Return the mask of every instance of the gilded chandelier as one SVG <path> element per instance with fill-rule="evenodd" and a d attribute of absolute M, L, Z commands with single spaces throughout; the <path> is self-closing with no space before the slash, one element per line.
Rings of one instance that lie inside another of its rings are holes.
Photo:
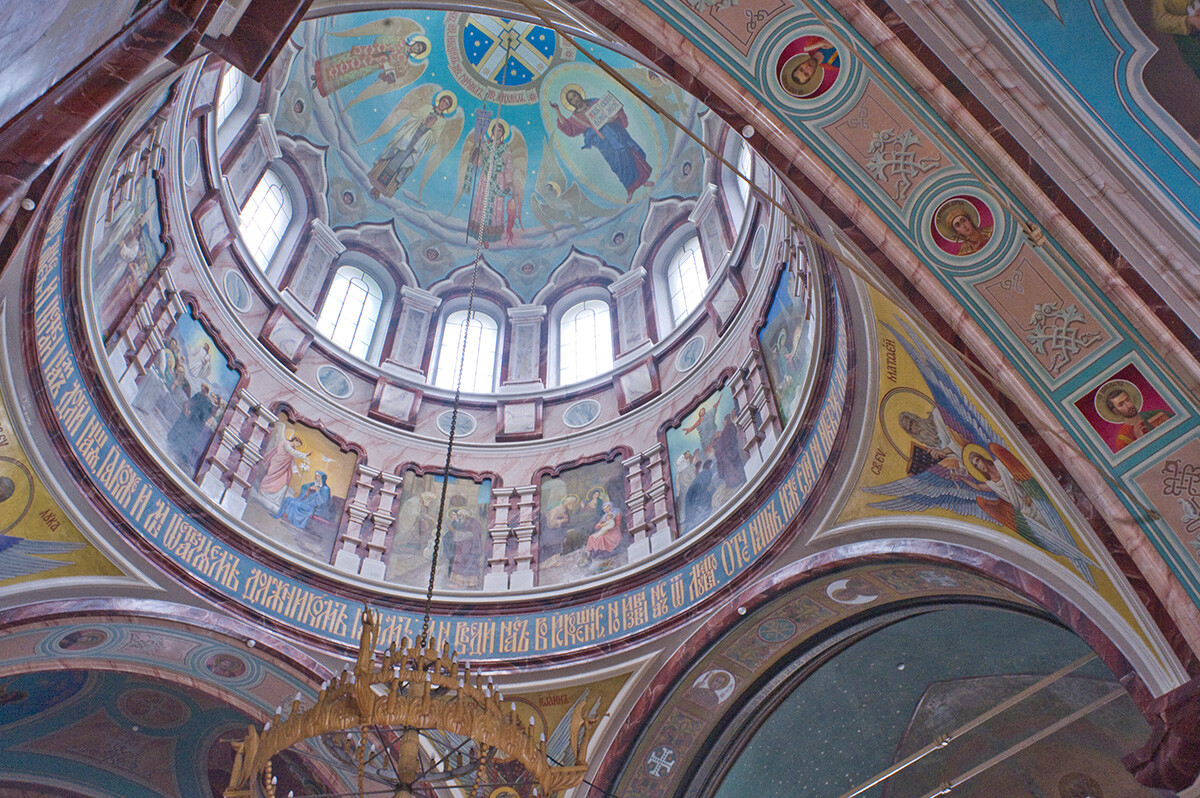
<path fill-rule="evenodd" d="M 286 720 L 277 715 L 259 732 L 252 726 L 242 741 L 234 742 L 235 758 L 229 787 L 224 792 L 225 798 L 276 798 L 270 758 L 305 739 L 355 729 L 363 730 L 357 750 L 359 792 L 363 785 L 363 765 L 366 759 L 366 731 L 373 728 L 394 731 L 399 741 L 389 746 L 395 775 L 395 798 L 412 798 L 414 785 L 451 778 L 462 771 L 447 759 L 424 768 L 420 756 L 420 732 L 434 730 L 474 740 L 477 759 L 468 767 L 483 768 L 496 751 L 521 763 L 532 778 L 532 795 L 550 796 L 581 783 L 587 769 L 585 748 L 599 717 L 585 714 L 582 703 L 577 703 L 570 721 L 574 765 L 551 764 L 544 737 L 517 715 L 515 703 L 505 709 L 501 693 L 459 661 L 445 644 L 439 650 L 436 640 L 393 643 L 376 664 L 375 651 L 379 631 L 377 613 L 364 609 L 359 653 L 352 671 L 344 671 L 322 690 L 313 706 L 302 709 L 297 697 Z"/>

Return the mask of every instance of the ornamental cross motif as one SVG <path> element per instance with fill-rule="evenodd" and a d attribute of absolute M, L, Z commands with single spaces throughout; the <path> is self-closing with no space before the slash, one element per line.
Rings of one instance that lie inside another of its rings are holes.
<path fill-rule="evenodd" d="M 1034 353 L 1052 356 L 1047 370 L 1054 375 L 1070 362 L 1074 356 L 1103 337 L 1103 333 L 1096 331 L 1081 331 L 1077 325 L 1086 319 L 1073 303 L 1060 309 L 1056 303 L 1035 304 L 1030 323 L 1037 329 L 1026 336 Z"/>
<path fill-rule="evenodd" d="M 893 178 L 899 178 L 894 188 L 893 200 L 903 202 L 912 186 L 914 178 L 940 165 L 941 155 L 937 153 L 930 156 L 918 158 L 913 149 L 922 145 L 920 137 L 910 128 L 899 135 L 894 128 L 876 132 L 873 136 L 868 152 L 872 156 L 865 166 L 880 183 L 885 184 Z"/>
<path fill-rule="evenodd" d="M 1196 555 L 1200 558 L 1200 467 L 1193 463 L 1186 463 L 1177 458 L 1166 460 L 1162 465 L 1160 475 L 1162 479 L 1162 492 L 1165 497 L 1175 497 L 1179 503 L 1181 515 L 1180 519 L 1184 527 L 1184 533 L 1191 537 L 1190 544 L 1196 551 Z"/>
<path fill-rule="evenodd" d="M 661 778 L 672 770 L 675 764 L 675 751 L 671 748 L 667 746 L 662 746 L 653 751 L 648 757 L 646 767 L 650 776 L 654 778 Z"/>
<path fill-rule="evenodd" d="M 738 4 L 738 0 L 684 0 L 685 3 L 699 13 L 720 11 Z M 747 12 L 748 17 L 750 12 Z"/>

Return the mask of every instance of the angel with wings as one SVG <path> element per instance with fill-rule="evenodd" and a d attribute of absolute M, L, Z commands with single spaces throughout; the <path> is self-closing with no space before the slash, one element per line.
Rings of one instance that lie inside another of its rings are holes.
<path fill-rule="evenodd" d="M 585 222 L 594 219 L 612 217 L 619 208 L 603 208 L 585 196 L 579 184 L 569 180 L 556 159 L 553 147 L 544 147 L 541 162 L 536 175 L 534 192 L 531 196 L 531 209 L 534 216 L 550 233 L 554 241 L 558 241 L 557 229 L 564 224 L 572 224 L 577 232 L 583 232 Z"/>
<path fill-rule="evenodd" d="M 440 163 L 457 143 L 462 133 L 464 118 L 455 94 L 435 84 L 423 84 L 410 91 L 396 106 L 379 127 L 363 144 L 367 144 L 392 131 L 396 131 L 370 172 L 371 193 L 377 200 L 381 195 L 394 196 L 422 159 L 426 159 L 417 201 L 427 182 Z"/>
<path fill-rule="evenodd" d="M 479 238 L 485 247 L 503 238 L 506 245 L 514 242 L 514 226 L 520 223 L 528 156 L 525 140 L 522 133 L 497 117 L 485 126 L 480 122 L 464 144 L 459 164 L 458 189 L 454 205 L 469 191 L 471 199 L 467 232 L 468 239 Z"/>
<path fill-rule="evenodd" d="M 884 324 L 912 359 L 931 392 L 937 414 L 936 422 L 942 429 L 938 457 L 925 457 L 919 467 L 910 467 L 907 477 L 864 489 L 868 493 L 893 497 L 869 506 L 892 512 L 921 512 L 931 509 L 944 509 L 962 516 L 997 523 L 1050 554 L 1066 559 L 1091 586 L 1096 584 L 1090 569 L 1100 567 L 1079 548 L 1058 511 L 1029 468 L 1005 447 L 1003 439 L 969 398 L 957 386 L 933 353 L 910 326 L 901 321 L 905 335 Z"/>
<path fill-rule="evenodd" d="M 400 17 L 390 17 L 342 31 L 329 31 L 334 36 L 352 38 L 374 36 L 372 43 L 352 46 L 349 50 L 317 59 L 314 69 L 313 81 L 316 91 L 324 98 L 373 74 L 376 79 L 364 88 L 345 108 L 343 112 L 356 104 L 402 88 L 412 83 L 423 74 L 427 67 L 431 44 L 420 24 L 412 20 Z"/>

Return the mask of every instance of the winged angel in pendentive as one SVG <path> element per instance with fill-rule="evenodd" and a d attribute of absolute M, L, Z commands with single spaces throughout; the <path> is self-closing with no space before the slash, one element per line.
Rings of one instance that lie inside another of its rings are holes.
<path fill-rule="evenodd" d="M 939 508 L 961 516 L 997 523 L 1050 554 L 1066 559 L 1091 586 L 1096 584 L 1090 569 L 1100 567 L 1080 549 L 1064 521 L 1029 468 L 1007 448 L 1002 437 L 950 377 L 935 355 L 910 326 L 899 320 L 905 335 L 884 324 L 912 359 L 932 396 L 933 409 L 927 414 L 901 412 L 898 425 L 912 440 L 907 476 L 884 484 L 862 488 L 868 493 L 893 497 L 868 506 L 891 512 L 920 512 Z"/>

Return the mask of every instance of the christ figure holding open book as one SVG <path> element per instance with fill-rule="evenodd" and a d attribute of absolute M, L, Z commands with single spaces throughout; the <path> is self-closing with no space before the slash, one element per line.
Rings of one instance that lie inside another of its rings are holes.
<path fill-rule="evenodd" d="M 655 184 L 650 179 L 652 170 L 644 151 L 628 133 L 629 120 L 619 102 L 609 93 L 600 99 L 587 99 L 579 85 L 570 84 L 561 91 L 560 100 L 570 115 L 565 117 L 558 104 L 551 103 L 557 114 L 557 128 L 568 136 L 583 136 L 583 149 L 595 148 L 602 156 L 614 174 L 627 190 L 627 201 L 631 201 L 635 191 L 642 186 L 650 187 Z"/>

